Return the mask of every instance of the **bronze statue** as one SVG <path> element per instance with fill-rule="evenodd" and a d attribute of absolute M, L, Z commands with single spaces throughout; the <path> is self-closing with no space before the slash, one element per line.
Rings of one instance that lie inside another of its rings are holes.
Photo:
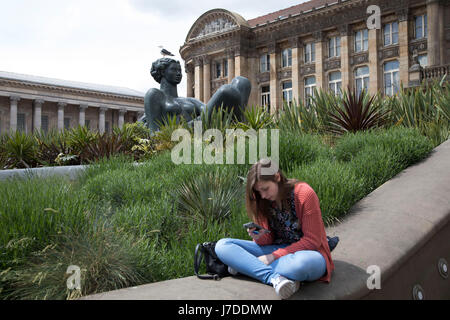
<path fill-rule="evenodd" d="M 232 83 L 224 85 L 218 89 L 206 105 L 197 99 L 188 97 L 178 97 L 177 86 L 182 80 L 181 66 L 179 62 L 171 58 L 163 57 L 152 63 L 151 74 L 160 85 L 160 89 L 152 88 L 147 92 L 144 99 L 145 109 L 145 115 L 141 119 L 151 131 L 155 131 L 159 130 L 158 120 L 160 123 L 168 115 L 176 115 L 178 121 L 181 116 L 185 118 L 187 122 L 192 124 L 192 121 L 198 118 L 203 110 L 208 109 L 208 120 L 213 110 L 222 106 L 226 110 L 232 110 L 238 120 L 242 120 L 242 112 L 247 104 L 251 89 L 250 81 L 246 78 L 239 76 L 233 79 Z"/>

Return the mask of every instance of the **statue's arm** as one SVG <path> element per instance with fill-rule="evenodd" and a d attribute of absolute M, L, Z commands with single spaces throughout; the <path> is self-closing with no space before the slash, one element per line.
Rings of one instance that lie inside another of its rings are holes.
<path fill-rule="evenodd" d="M 152 131 L 158 131 L 159 127 L 155 121 L 161 121 L 162 117 L 165 113 L 164 106 L 165 97 L 164 93 L 160 90 L 155 88 L 151 88 L 153 89 L 148 90 L 144 98 L 144 104 L 145 114 L 147 125 Z"/>

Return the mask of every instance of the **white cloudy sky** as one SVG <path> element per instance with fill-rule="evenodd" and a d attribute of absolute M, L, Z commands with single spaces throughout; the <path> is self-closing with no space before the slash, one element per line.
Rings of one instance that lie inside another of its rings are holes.
<path fill-rule="evenodd" d="M 162 45 L 174 54 L 180 61 L 179 49 L 183 44 L 188 31 L 197 18 L 209 9 L 222 8 L 239 13 L 247 20 L 301 3 L 306 0 L 227 0 L 193 1 L 171 0 L 0 0 L 0 71 L 14 72 L 69 80 L 126 87 L 144 92 L 159 85 L 150 77 L 149 70 L 152 62 L 160 57 L 158 45 Z M 185 78 L 179 88 L 179 94 L 185 96 Z"/>

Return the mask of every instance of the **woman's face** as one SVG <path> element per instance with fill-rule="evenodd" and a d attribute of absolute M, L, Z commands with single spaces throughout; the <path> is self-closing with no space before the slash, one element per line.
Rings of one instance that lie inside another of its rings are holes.
<path fill-rule="evenodd" d="M 180 64 L 176 63 L 172 63 L 165 69 L 164 74 L 164 76 L 168 82 L 174 84 L 178 85 L 181 82 L 182 78 L 182 73 Z"/>
<path fill-rule="evenodd" d="M 266 199 L 272 201 L 273 201 L 277 200 L 278 194 L 278 188 L 279 176 L 278 173 L 276 177 L 277 182 L 269 181 L 258 181 L 254 186 L 254 190 L 258 191 L 260 194 L 262 199 Z"/>

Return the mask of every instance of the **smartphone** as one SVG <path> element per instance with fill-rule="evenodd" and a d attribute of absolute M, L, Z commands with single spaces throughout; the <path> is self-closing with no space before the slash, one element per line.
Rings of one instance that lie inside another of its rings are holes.
<path fill-rule="evenodd" d="M 255 234 L 259 234 L 260 230 L 264 230 L 266 233 L 270 233 L 270 230 L 268 230 L 260 226 L 253 222 L 248 222 L 250 223 L 243 224 L 244 228 L 249 229 L 253 228 L 257 229 L 252 232 Z"/>

